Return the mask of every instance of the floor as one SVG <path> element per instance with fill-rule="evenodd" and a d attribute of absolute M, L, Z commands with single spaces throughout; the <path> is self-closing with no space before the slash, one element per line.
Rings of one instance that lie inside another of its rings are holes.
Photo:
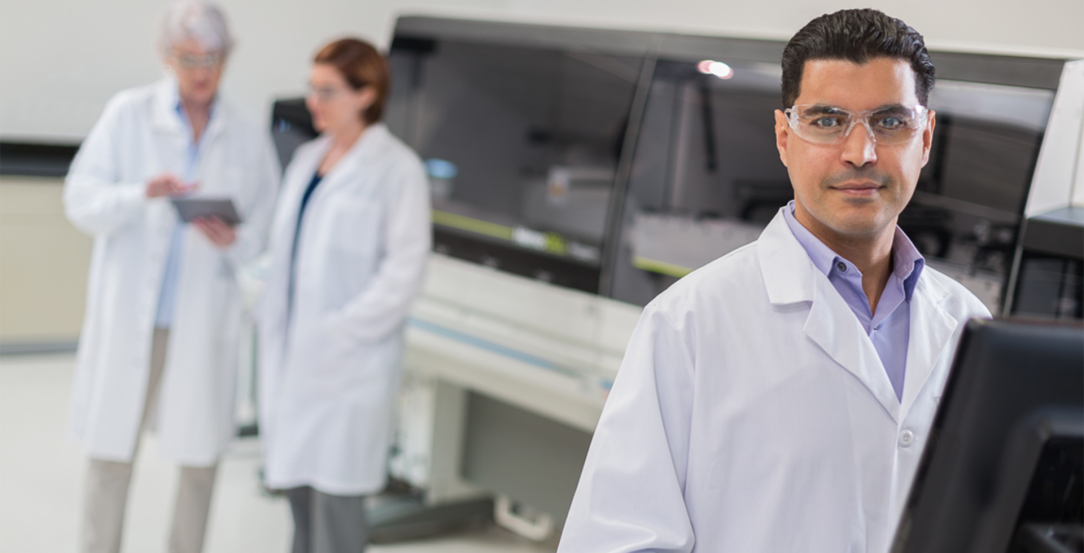
<path fill-rule="evenodd" d="M 66 420 L 74 357 L 70 354 L 0 356 L 0 552 L 76 552 L 85 459 L 80 447 L 66 438 Z M 238 441 L 221 463 L 205 549 L 205 553 L 262 552 L 287 552 L 292 529 L 288 506 L 283 498 L 263 495 L 258 487 L 259 447 L 255 439 Z M 123 548 L 124 553 L 164 553 L 168 521 L 176 477 L 175 467 L 157 458 L 154 437 L 148 435 L 137 460 L 128 511 Z M 535 553 L 554 552 L 554 543 L 537 544 L 497 527 L 439 538 L 369 547 L 369 553 Z"/>

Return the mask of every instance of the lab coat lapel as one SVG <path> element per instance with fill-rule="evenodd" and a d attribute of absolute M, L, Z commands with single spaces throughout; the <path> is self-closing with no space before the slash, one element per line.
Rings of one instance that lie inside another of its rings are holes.
<path fill-rule="evenodd" d="M 274 327 L 284 331 L 287 308 L 286 304 L 291 248 L 280 244 L 292 244 L 299 214 L 301 196 L 330 146 L 330 141 L 325 137 L 319 137 L 311 147 L 298 151 L 291 162 L 284 179 L 274 222 L 271 231 L 272 251 L 277 252 L 272 260 L 271 279 L 263 296 L 264 320 Z M 285 337 L 280 337 L 284 348 L 285 344 Z"/>
<path fill-rule="evenodd" d="M 959 323 L 940 306 L 940 302 L 949 296 L 949 292 L 925 273 L 919 279 L 910 304 L 910 326 L 902 404 L 902 413 L 905 418 L 915 402 L 938 361 L 949 344 Z"/>
<path fill-rule="evenodd" d="M 176 81 L 170 77 L 158 82 L 155 92 L 153 111 L 153 125 L 156 131 L 176 135 L 180 140 L 184 140 L 183 127 L 177 112 L 177 104 L 179 99 Z"/>
<path fill-rule="evenodd" d="M 857 318 L 826 277 L 816 269 L 808 255 L 788 227 L 781 210 L 762 234 L 757 244 L 759 258 L 770 301 L 775 305 L 803 302 L 811 302 L 810 311 L 803 328 L 804 333 L 834 361 L 855 376 L 870 392 L 894 420 L 899 421 L 900 404 L 871 340 L 865 334 Z"/>
<path fill-rule="evenodd" d="M 857 318 L 824 274 L 813 271 L 815 294 L 808 318 L 803 329 L 807 336 L 815 342 L 835 361 L 859 379 L 896 422 L 900 421 L 900 403 L 896 396 L 878 353 Z"/>
<path fill-rule="evenodd" d="M 278 240 L 291 240 L 296 229 L 302 195 L 310 182 L 331 145 L 330 139 L 322 135 L 314 141 L 312 148 L 296 154 L 289 167 L 285 177 L 283 191 L 279 200 L 281 219 L 277 220 L 274 229 L 275 234 L 274 238 Z"/>
<path fill-rule="evenodd" d="M 177 84 L 175 79 L 168 77 L 157 83 L 153 99 L 152 116 L 152 125 L 155 135 L 155 140 L 160 142 L 160 147 L 146 149 L 156 157 L 156 173 L 167 171 L 184 178 L 185 156 L 188 148 L 186 132 L 177 110 L 179 98 Z"/>
<path fill-rule="evenodd" d="M 201 141 L 201 148 L 206 149 L 217 139 L 224 129 L 226 125 L 226 121 L 230 114 L 230 107 L 219 96 L 214 101 L 211 111 L 211 116 Z"/>
<path fill-rule="evenodd" d="M 290 202 L 291 210 L 294 214 L 295 223 L 296 225 L 296 212 L 300 206 L 301 197 L 331 146 L 331 140 L 325 136 L 321 136 L 312 143 L 312 148 L 302 153 L 296 154 L 288 169 L 286 184 L 287 188 L 283 194 L 283 199 L 279 202 Z"/>
<path fill-rule="evenodd" d="M 184 156 L 187 146 L 183 125 L 176 111 L 178 96 L 177 84 L 175 80 L 167 77 L 156 84 L 152 108 L 152 125 L 155 134 L 154 140 L 159 142 L 159 147 L 144 149 L 155 159 L 151 166 L 155 168 L 153 174 L 167 172 L 184 176 Z M 158 235 L 163 228 L 171 228 L 176 224 L 177 216 L 173 207 L 168 201 L 148 202 L 149 220 L 153 223 L 152 235 Z"/>
<path fill-rule="evenodd" d="M 353 148 L 336 165 L 324 178 L 322 182 L 317 187 L 309 201 L 310 206 L 316 205 L 317 201 L 323 196 L 350 182 L 352 177 L 356 177 L 356 173 L 355 168 L 358 164 Z"/>
<path fill-rule="evenodd" d="M 347 153 L 333 169 L 326 175 L 325 180 L 316 190 L 311 201 L 315 202 L 318 197 L 328 193 L 345 184 L 356 181 L 360 173 L 358 168 L 379 155 L 379 151 L 386 142 L 386 127 L 382 124 L 376 124 L 366 129 Z M 363 185 L 372 186 L 371 182 L 366 181 Z"/>

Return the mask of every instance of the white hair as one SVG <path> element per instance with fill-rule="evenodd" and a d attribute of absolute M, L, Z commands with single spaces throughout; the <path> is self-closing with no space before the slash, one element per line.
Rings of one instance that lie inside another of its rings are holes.
<path fill-rule="evenodd" d="M 159 39 L 159 46 L 163 54 L 168 56 L 175 45 L 188 39 L 194 39 L 204 49 L 228 54 L 234 44 L 223 13 L 216 5 L 200 0 L 181 0 L 168 6 L 163 16 Z"/>

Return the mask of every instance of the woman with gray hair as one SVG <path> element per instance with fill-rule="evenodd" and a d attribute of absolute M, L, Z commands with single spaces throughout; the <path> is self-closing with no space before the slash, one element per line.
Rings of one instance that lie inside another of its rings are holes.
<path fill-rule="evenodd" d="M 70 421 L 71 434 L 85 446 L 90 460 L 87 474 L 81 552 L 118 553 L 132 466 L 143 429 L 157 431 L 160 455 L 182 466 L 168 550 L 177 553 L 197 552 L 202 549 L 218 459 L 234 435 L 234 397 L 243 305 L 234 270 L 263 250 L 277 192 L 279 172 L 269 137 L 218 96 L 218 83 L 233 43 L 221 10 L 202 1 L 183 1 L 167 7 L 160 35 L 160 49 L 168 75 L 156 84 L 117 93 L 83 143 L 67 177 L 64 192 L 65 213 L 74 225 L 95 238 L 88 285 L 86 314 L 77 357 Z M 230 200 L 241 222 L 232 225 L 216 217 L 197 218 L 188 224 L 181 220 L 170 199 L 191 195 Z"/>

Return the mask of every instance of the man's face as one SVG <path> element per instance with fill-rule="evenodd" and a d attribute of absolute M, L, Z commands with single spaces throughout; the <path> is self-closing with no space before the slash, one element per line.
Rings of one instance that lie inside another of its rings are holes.
<path fill-rule="evenodd" d="M 778 109 L 775 113 L 777 145 L 782 161 L 787 168 L 795 193 L 795 214 L 797 219 L 819 237 L 850 241 L 874 238 L 893 231 L 899 214 L 912 197 L 921 169 L 928 161 L 934 125 L 934 114 L 930 111 L 925 129 L 901 144 L 876 144 L 860 123 L 841 142 L 834 144 L 817 144 L 802 139 L 790 128 L 783 112 Z M 918 104 L 913 70 L 905 60 L 881 57 L 862 65 L 844 60 L 812 60 L 805 63 L 796 105 L 811 104 L 841 108 L 855 112 L 900 105 L 910 108 Z"/>

